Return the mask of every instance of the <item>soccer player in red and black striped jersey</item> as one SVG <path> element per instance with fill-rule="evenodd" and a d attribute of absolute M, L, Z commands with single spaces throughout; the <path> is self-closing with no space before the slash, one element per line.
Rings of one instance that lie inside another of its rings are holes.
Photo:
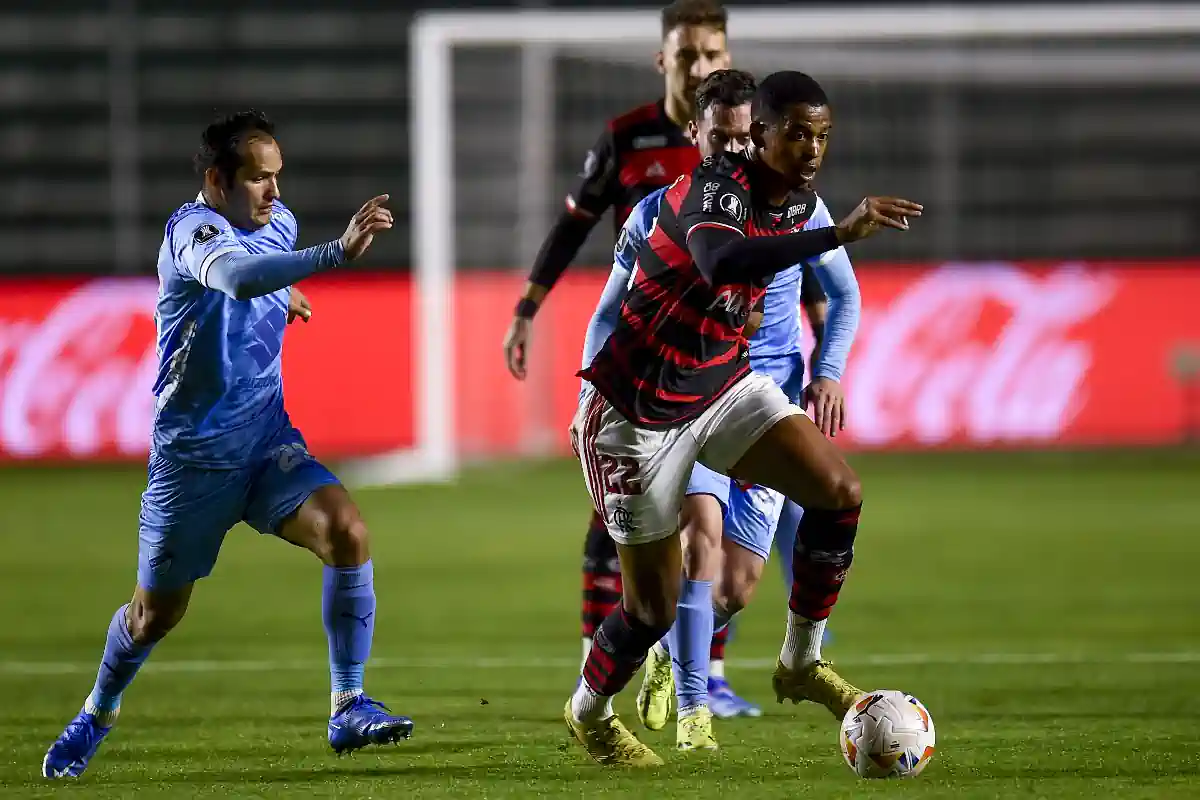
<path fill-rule="evenodd" d="M 628 111 L 610 121 L 587 156 L 577 186 L 567 195 L 564 209 L 539 250 L 504 342 L 506 361 L 512 375 L 524 380 L 533 318 L 542 302 L 579 251 L 589 234 L 610 207 L 613 212 L 614 237 L 620 231 L 632 209 L 641 199 L 694 169 L 700 162 L 700 154 L 685 131 L 693 117 L 695 89 L 710 73 L 730 66 L 726 35 L 727 13 L 716 0 L 678 0 L 662 10 L 662 48 L 656 55 L 656 66 L 664 78 L 664 98 Z M 585 541 L 583 567 L 582 630 L 584 657 L 590 647 L 595 627 L 621 602 L 621 583 L 616 548 L 599 517 L 592 515 Z M 726 633 L 722 631 L 713 643 L 721 648 Z"/>
<path fill-rule="evenodd" d="M 806 509 L 797 531 L 787 629 L 773 683 L 778 700 L 821 702 L 840 719 L 859 693 L 819 658 L 820 637 L 851 562 L 861 503 L 860 482 L 841 454 L 767 374 L 751 371 L 744 329 L 750 314 L 776 272 L 889 227 L 907 231 L 909 218 L 921 215 L 920 205 L 897 198 L 867 198 L 837 226 L 806 230 L 785 212 L 815 202 L 811 187 L 832 123 L 828 100 L 817 82 L 800 72 L 779 72 L 760 82 L 751 109 L 751 147 L 743 154 L 725 153 L 708 159 L 665 192 L 654 228 L 638 254 L 638 268 L 617 326 L 581 377 L 590 382 L 573 428 L 588 490 L 617 545 L 623 578 L 623 603 L 599 626 L 579 684 L 563 714 L 576 739 L 601 763 L 652 766 L 663 762 L 623 726 L 612 711 L 611 698 L 623 688 L 673 622 L 680 586 L 681 556 L 678 517 L 689 474 L 697 461 L 720 473 L 774 489 Z"/>

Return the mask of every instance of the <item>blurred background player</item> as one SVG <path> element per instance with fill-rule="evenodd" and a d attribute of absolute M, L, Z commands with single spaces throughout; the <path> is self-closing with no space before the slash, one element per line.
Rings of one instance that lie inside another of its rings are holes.
<path fill-rule="evenodd" d="M 664 98 L 613 118 L 587 155 L 578 186 L 566 196 L 565 207 L 540 248 L 504 340 L 505 359 L 512 375 L 521 381 L 526 377 L 528 350 L 534 316 L 560 276 L 566 270 L 605 211 L 612 207 L 614 232 L 618 233 L 636 204 L 651 193 L 666 186 L 698 165 L 700 157 L 685 130 L 693 117 L 696 87 L 713 71 L 728 68 L 730 59 L 726 34 L 727 12 L 716 0 L 679 0 L 661 10 L 662 46 L 655 63 L 664 80 Z M 583 563 L 581 622 L 583 659 L 589 651 L 596 626 L 620 603 L 622 586 L 616 550 L 601 520 L 593 513 L 586 536 Z M 726 688 L 724 709 L 737 713 L 755 708 Z M 713 637 L 712 655 L 724 660 L 725 630 Z"/>
<path fill-rule="evenodd" d="M 820 659 L 820 634 L 849 568 L 861 504 L 861 488 L 853 471 L 820 430 L 767 374 L 751 371 L 743 331 L 752 310 L 777 272 L 888 227 L 908 230 L 907 217 L 921 214 L 921 206 L 894 198 L 866 198 L 840 225 L 806 230 L 788 221 L 788 210 L 813 201 L 806 187 L 815 175 L 810 137 L 822 137 L 829 124 L 825 98 L 816 82 L 801 73 L 775 73 L 760 85 L 754 97 L 750 152 L 712 157 L 666 192 L 648 242 L 639 250 L 637 278 L 623 304 L 619 323 L 581 376 L 589 381 L 574 430 L 587 489 L 617 543 L 624 583 L 622 605 L 601 624 L 578 686 L 564 708 L 564 721 L 591 757 L 605 765 L 657 766 L 663 761 L 629 732 L 614 714 L 611 699 L 629 682 L 653 645 L 672 628 L 680 595 L 681 552 L 677 521 L 692 467 L 701 460 L 715 471 L 771 487 L 803 505 L 786 634 L 773 684 L 779 699 L 814 700 L 841 717 L 858 692 Z M 818 415 L 835 405 L 822 396 L 813 403 Z M 833 385 L 824 394 L 841 394 Z"/>
<path fill-rule="evenodd" d="M 362 205 L 340 239 L 296 252 L 297 219 L 280 200 L 278 180 L 283 162 L 272 123 L 261 113 L 241 111 L 207 127 L 195 163 L 204 183 L 199 196 L 170 215 L 158 258 L 159 292 L 157 308 L 159 367 L 154 390 L 156 404 L 148 478 L 140 510 L 138 574 L 133 599 L 112 616 L 96 682 L 83 707 L 45 754 L 42 774 L 49 779 L 81 774 L 118 717 L 122 694 L 159 641 L 183 618 L 196 581 L 211 574 L 226 532 L 240 521 L 314 553 L 324 564 L 321 612 L 327 635 L 331 681 L 331 712 L 327 730 L 329 745 L 338 753 L 409 737 L 414 724 L 407 717 L 395 716 L 363 693 L 363 672 L 371 649 L 376 605 L 367 529 L 354 502 L 336 478 L 310 454 L 284 408 L 281 366 L 283 335 L 288 319 L 311 314 L 306 301 L 290 303 L 290 285 L 319 271 L 334 268 L 365 253 L 376 234 L 393 227 L 384 194 Z"/>
<path fill-rule="evenodd" d="M 717 551 L 707 560 L 721 565 L 716 584 L 703 584 L 688 573 L 668 647 L 661 641 L 650 650 L 636 708 L 643 723 L 653 731 L 664 727 L 669 713 L 673 682 L 678 701 L 677 745 L 688 750 L 699 741 L 717 746 L 701 706 L 715 704 L 714 681 L 704 660 L 695 657 L 696 643 L 689 641 L 688 632 L 709 611 L 719 629 L 746 606 L 755 592 L 775 537 L 793 543 L 802 511 L 792 502 L 790 514 L 780 515 L 786 501 L 780 493 L 762 486 L 745 486 L 696 463 L 687 492 L 702 486 L 712 487 L 711 497 L 724 495 L 725 512 L 722 536 L 683 543 L 685 572 L 693 558 L 687 550 L 702 547 Z M 859 321 L 862 302 L 853 269 L 844 248 L 838 248 L 778 272 L 765 290 L 762 319 L 748 339 L 751 369 L 769 375 L 793 404 L 811 407 L 814 420 L 825 435 L 835 436 L 844 424 L 844 408 L 839 385 Z M 806 230 L 834 225 L 823 200 L 811 188 L 825 155 L 832 126 L 824 123 L 808 130 L 802 137 L 810 171 L 788 206 L 766 216 Z M 813 320 L 822 344 L 813 356 L 812 381 L 806 388 L 799 311 L 803 295 L 805 308 L 812 308 L 818 296 L 829 317 L 827 338 L 823 320 Z M 753 83 L 738 114 L 742 122 L 736 138 L 744 142 L 749 136 L 749 104 L 753 94 Z M 814 94 L 818 117 L 830 118 L 823 96 Z M 699 96 L 697 115 L 702 127 L 708 117 Z M 801 291 L 802 275 L 820 288 Z M 703 603 L 707 593 L 712 595 L 711 605 Z M 792 533 L 776 533 L 791 525 Z"/>

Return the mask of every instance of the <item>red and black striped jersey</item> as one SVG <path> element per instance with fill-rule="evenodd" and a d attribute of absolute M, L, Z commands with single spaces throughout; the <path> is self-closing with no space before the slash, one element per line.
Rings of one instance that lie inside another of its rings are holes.
<path fill-rule="evenodd" d="M 680 177 L 663 195 L 656 224 L 638 254 L 638 266 L 633 285 L 625 299 L 617 326 L 588 368 L 580 372 L 626 419 L 648 428 L 670 428 L 695 419 L 725 391 L 749 372 L 748 345 L 742 333 L 750 312 L 761 299 L 772 277 L 711 285 L 700 272 L 688 249 L 688 240 L 694 231 L 707 227 L 725 228 L 747 236 L 777 235 L 801 230 L 817 203 L 812 191 L 793 193 L 782 206 L 770 206 L 753 195 L 747 159 L 728 153 L 707 159 L 690 174 Z"/>
<path fill-rule="evenodd" d="M 572 214 L 591 218 L 601 216 L 610 206 L 614 208 L 614 232 L 618 233 L 632 210 L 641 199 L 694 169 L 700 161 L 699 152 L 682 130 L 667 115 L 664 102 L 660 100 L 637 108 L 610 121 L 593 148 L 588 152 L 578 185 L 566 197 L 567 210 Z"/>

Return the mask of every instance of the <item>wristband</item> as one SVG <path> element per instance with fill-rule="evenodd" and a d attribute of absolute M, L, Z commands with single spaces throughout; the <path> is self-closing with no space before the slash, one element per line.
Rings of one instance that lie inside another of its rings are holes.
<path fill-rule="evenodd" d="M 529 298 L 523 298 L 517 303 L 514 314 L 519 318 L 532 319 L 536 313 L 539 307 L 539 303 Z"/>

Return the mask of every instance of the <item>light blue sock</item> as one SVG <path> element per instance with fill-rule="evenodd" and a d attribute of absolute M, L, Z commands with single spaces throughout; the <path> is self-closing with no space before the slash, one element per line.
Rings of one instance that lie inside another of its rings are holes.
<path fill-rule="evenodd" d="M 786 587 L 791 588 L 793 579 L 792 567 L 793 561 L 793 554 L 799 524 L 804 512 L 802 508 L 790 500 L 785 500 L 776 529 L 774 536 L 774 541 Z"/>
<path fill-rule="evenodd" d="M 322 607 L 322 615 L 328 639 L 332 700 L 334 710 L 345 701 L 362 692 L 365 666 L 370 654 L 375 620 L 376 600 L 373 585 L 373 563 L 369 560 L 362 565 L 353 567 L 324 567 Z"/>
<path fill-rule="evenodd" d="M 107 727 L 114 722 L 119 711 L 122 693 L 132 681 L 138 670 L 153 649 L 154 643 L 140 646 L 133 641 L 125 616 L 130 605 L 126 604 L 117 610 L 110 622 L 103 656 L 94 687 L 85 704 L 85 711 L 94 715 L 100 725 Z"/>
<path fill-rule="evenodd" d="M 709 668 L 709 653 L 713 630 L 712 581 L 685 580 L 678 604 L 676 621 L 668 635 L 669 645 L 668 649 L 671 654 L 679 711 L 700 705 L 707 705 L 708 699 L 707 687 Z"/>

